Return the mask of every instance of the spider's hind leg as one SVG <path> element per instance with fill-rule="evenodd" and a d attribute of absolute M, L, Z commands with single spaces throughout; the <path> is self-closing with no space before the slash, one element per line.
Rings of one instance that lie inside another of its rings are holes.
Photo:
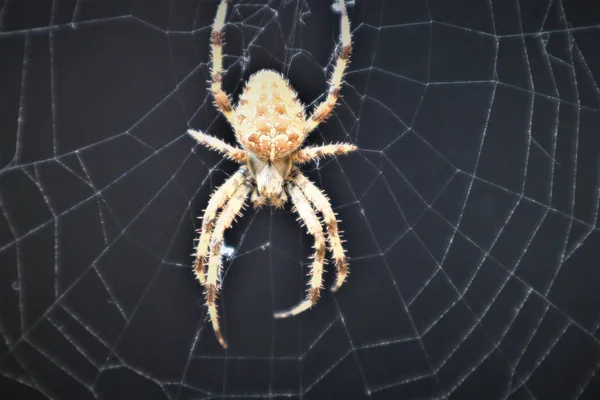
<path fill-rule="evenodd" d="M 334 108 L 338 100 L 343 78 L 350 59 L 351 47 L 351 37 L 350 24 L 345 3 L 345 0 L 337 0 L 340 14 L 341 36 L 340 43 L 341 47 L 329 84 L 329 89 L 326 97 L 313 111 L 310 117 L 306 121 L 304 132 L 306 135 L 313 130 L 321 123 L 326 120 Z"/>
<path fill-rule="evenodd" d="M 214 20 L 211 38 L 211 47 L 212 51 L 211 58 L 212 62 L 211 81 L 211 89 L 216 105 L 232 125 L 234 124 L 234 114 L 230 99 L 227 93 L 222 89 L 223 61 L 223 35 L 222 30 L 224 26 L 227 9 L 228 0 L 221 0 Z"/>

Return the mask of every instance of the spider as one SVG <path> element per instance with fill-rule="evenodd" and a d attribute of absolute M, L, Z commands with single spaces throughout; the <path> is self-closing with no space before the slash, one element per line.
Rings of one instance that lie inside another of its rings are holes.
<path fill-rule="evenodd" d="M 315 252 L 309 275 L 309 286 L 304 300 L 292 308 L 275 314 L 274 318 L 284 318 L 296 315 L 317 304 L 323 284 L 322 278 L 326 246 L 324 231 L 316 212 L 321 212 L 326 229 L 327 238 L 337 272 L 332 291 L 338 290 L 348 276 L 348 266 L 335 214 L 326 195 L 299 171 L 297 166 L 323 157 L 341 155 L 358 149 L 354 145 L 345 143 L 306 147 L 301 147 L 306 136 L 328 117 L 336 104 L 351 51 L 350 24 L 344 0 L 338 0 L 341 28 L 341 46 L 331 78 L 326 98 L 316 106 L 307 119 L 305 109 L 294 90 L 283 76 L 273 70 L 263 69 L 252 75 L 248 80 L 235 108 L 231 104 L 229 96 L 222 88 L 222 63 L 223 29 L 229 0 L 221 0 L 213 23 L 211 39 L 211 89 L 215 104 L 234 129 L 236 138 L 241 148 L 232 146 L 215 137 L 191 129 L 187 132 L 201 144 L 243 165 L 214 192 L 204 212 L 195 256 L 194 271 L 205 291 L 206 303 L 214 332 L 223 348 L 227 348 L 220 326 L 216 300 L 221 287 L 221 250 L 225 230 L 229 228 L 244 207 L 249 196 L 255 207 L 266 205 L 281 207 L 290 199 L 315 242 Z"/>

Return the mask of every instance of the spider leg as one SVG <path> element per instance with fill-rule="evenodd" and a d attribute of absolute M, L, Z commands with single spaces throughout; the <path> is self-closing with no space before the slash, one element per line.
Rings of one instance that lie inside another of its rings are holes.
<path fill-rule="evenodd" d="M 335 282 L 331 289 L 333 291 L 337 291 L 345 281 L 349 271 L 344 249 L 342 245 L 342 241 L 340 237 L 341 233 L 338 229 L 338 221 L 335 214 L 332 209 L 328 197 L 313 183 L 301 173 L 297 173 L 293 181 L 302 191 L 308 200 L 323 216 L 324 222 L 327 228 L 328 240 L 334 259 L 337 272 Z"/>
<path fill-rule="evenodd" d="M 303 148 L 292 154 L 292 161 L 295 163 L 306 163 L 316 159 L 322 158 L 329 156 L 345 155 L 349 152 L 357 150 L 359 148 L 354 145 L 346 143 L 342 143 L 338 144 L 333 144 L 320 146 L 308 147 Z"/>
<path fill-rule="evenodd" d="M 218 151 L 223 154 L 227 157 L 237 162 L 242 163 L 246 160 L 246 152 L 239 148 L 232 146 L 217 138 L 213 136 L 205 134 L 199 131 L 195 131 L 189 128 L 188 134 L 192 136 L 200 144 L 212 150 Z"/>
<path fill-rule="evenodd" d="M 209 247 L 209 242 L 214 227 L 214 223 L 217 217 L 217 213 L 232 197 L 238 188 L 246 181 L 247 171 L 246 167 L 242 167 L 229 178 L 215 191 L 214 191 L 202 217 L 202 225 L 200 237 L 196 249 L 194 268 L 195 273 L 197 278 L 204 287 L 206 282 L 205 271 L 205 266 L 207 259 Z"/>
<path fill-rule="evenodd" d="M 207 276 L 205 287 L 206 298 L 209 314 L 215 334 L 223 348 L 228 348 L 220 329 L 218 312 L 216 304 L 216 300 L 220 289 L 219 277 L 222 264 L 221 261 L 221 248 L 223 241 L 224 232 L 231 226 L 236 216 L 241 215 L 240 211 L 242 210 L 251 189 L 250 185 L 244 184 L 237 187 L 231 198 L 223 209 L 216 222 L 212 236 L 210 239 L 210 253 Z"/>
<path fill-rule="evenodd" d="M 341 39 L 341 50 L 339 54 L 330 80 L 328 93 L 326 99 L 317 106 L 313 111 L 310 117 L 306 121 L 304 131 L 305 135 L 312 131 L 329 116 L 336 104 L 338 99 L 344 73 L 349 62 L 351 50 L 351 39 L 350 24 L 345 4 L 345 0 L 337 0 L 340 9 Z"/>
<path fill-rule="evenodd" d="M 212 62 L 211 81 L 211 88 L 215 104 L 232 125 L 234 122 L 234 112 L 228 94 L 222 89 L 223 62 L 222 58 L 223 52 L 223 38 L 224 36 L 222 32 L 225 22 L 228 0 L 221 0 L 213 24 L 211 39 L 211 48 L 212 52 L 211 57 Z"/>
<path fill-rule="evenodd" d="M 305 299 L 295 306 L 285 311 L 282 311 L 274 314 L 274 318 L 284 318 L 296 315 L 308 309 L 317 303 L 320 295 L 320 291 L 323 285 L 322 279 L 323 267 L 326 250 L 326 245 L 323 230 L 320 222 L 309 202 L 300 189 L 293 183 L 288 183 L 288 192 L 301 220 L 305 223 L 310 234 L 314 236 L 315 242 L 315 251 L 313 263 L 309 275 L 311 277 L 309 287 L 307 291 Z"/>

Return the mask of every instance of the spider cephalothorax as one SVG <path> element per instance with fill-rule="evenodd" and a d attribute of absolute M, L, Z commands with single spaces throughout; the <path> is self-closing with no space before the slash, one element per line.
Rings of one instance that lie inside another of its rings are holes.
<path fill-rule="evenodd" d="M 344 154 L 357 149 L 354 145 L 344 143 L 302 148 L 302 144 L 307 135 L 329 116 L 338 99 L 343 76 L 348 63 L 351 49 L 350 25 L 344 0 L 338 0 L 341 19 L 341 48 L 331 78 L 329 91 L 324 101 L 318 104 L 307 119 L 304 107 L 298 99 L 296 93 L 282 75 L 270 70 L 261 70 L 250 77 L 235 109 L 231 104 L 229 97 L 222 89 L 222 54 L 223 36 L 221 32 L 224 24 L 228 0 L 221 0 L 214 22 L 211 40 L 212 54 L 212 91 L 216 105 L 232 126 L 241 148 L 232 146 L 212 136 L 193 130 L 188 131 L 200 144 L 220 152 L 243 166 L 214 192 L 204 213 L 201 232 L 195 256 L 195 274 L 204 287 L 209 313 L 216 336 L 223 347 L 227 347 L 219 326 L 216 298 L 220 289 L 221 249 L 225 230 L 231 226 L 236 215 L 241 211 L 249 195 L 255 206 L 269 205 L 282 207 L 289 198 L 315 240 L 315 252 L 310 274 L 310 281 L 305 300 L 287 311 L 275 313 L 277 319 L 299 314 L 317 303 L 323 283 L 322 277 L 326 248 L 325 233 L 316 212 L 321 213 L 326 227 L 327 237 L 337 271 L 336 280 L 331 290 L 337 290 L 344 282 L 348 273 L 348 268 L 344 250 L 342 246 L 336 218 L 328 199 L 315 185 L 304 176 L 296 166 L 323 157 Z"/>

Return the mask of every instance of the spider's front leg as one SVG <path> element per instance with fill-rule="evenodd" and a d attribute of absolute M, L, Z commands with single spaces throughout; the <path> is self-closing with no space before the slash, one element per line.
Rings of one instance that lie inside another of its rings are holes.
<path fill-rule="evenodd" d="M 196 276 L 202 285 L 206 284 L 205 270 L 205 266 L 207 259 L 209 247 L 209 243 L 213 230 L 218 211 L 230 200 L 238 188 L 246 181 L 248 170 L 244 167 L 242 167 L 229 178 L 215 191 L 214 191 L 202 217 L 202 224 L 200 237 L 196 249 L 194 268 Z"/>
<path fill-rule="evenodd" d="M 338 221 L 335 214 L 332 209 L 328 197 L 313 183 L 301 173 L 297 173 L 292 181 L 297 184 L 311 204 L 323 215 L 324 222 L 327 228 L 328 239 L 335 263 L 337 273 L 335 282 L 331 289 L 333 291 L 337 291 L 345 281 L 349 272 L 348 265 L 340 236 L 341 232 L 338 228 Z"/>
<path fill-rule="evenodd" d="M 225 230 L 231 226 L 236 216 L 241 215 L 240 213 L 252 188 L 246 180 L 245 184 L 238 186 L 228 203 L 223 209 L 216 222 L 212 236 L 210 239 L 210 254 L 205 289 L 207 305 L 214 332 L 218 340 L 224 349 L 228 347 L 224 339 L 220 328 L 218 312 L 216 304 L 216 300 L 220 289 L 219 277 L 222 264 L 221 259 L 221 250 Z"/>
<path fill-rule="evenodd" d="M 326 244 L 322 227 L 320 222 L 309 202 L 300 189 L 293 183 L 288 183 L 288 192 L 301 220 L 305 223 L 310 234 L 314 236 L 315 242 L 314 246 L 315 250 L 314 258 L 309 276 L 311 277 L 305 300 L 290 309 L 286 311 L 275 313 L 274 318 L 284 318 L 296 315 L 308 309 L 318 302 L 323 284 L 322 278 L 324 261 L 326 250 Z"/>

